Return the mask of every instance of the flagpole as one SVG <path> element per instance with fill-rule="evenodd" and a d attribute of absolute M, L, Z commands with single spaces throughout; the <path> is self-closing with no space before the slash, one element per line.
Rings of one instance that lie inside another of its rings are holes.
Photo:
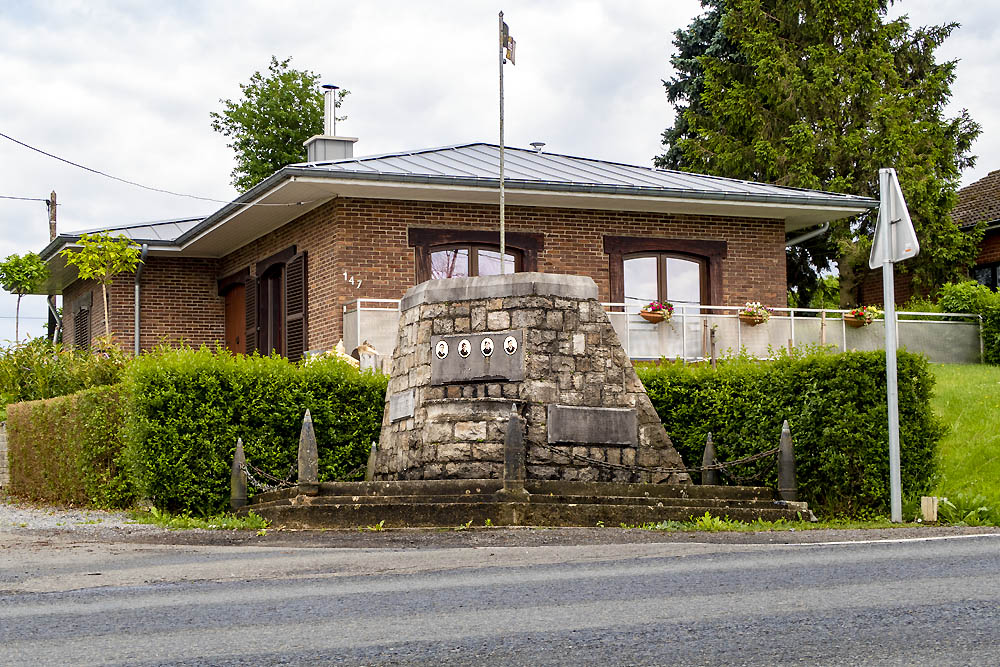
<path fill-rule="evenodd" d="M 505 49 L 503 30 L 503 13 L 502 10 L 499 14 L 499 121 L 500 150 L 499 155 L 499 173 L 500 241 L 500 273 L 505 274 L 505 212 L 504 189 L 504 94 L 503 81 L 504 47 Z"/>

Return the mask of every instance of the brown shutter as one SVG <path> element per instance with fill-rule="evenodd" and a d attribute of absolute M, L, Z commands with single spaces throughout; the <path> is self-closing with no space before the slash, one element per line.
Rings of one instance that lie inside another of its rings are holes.
<path fill-rule="evenodd" d="M 79 348 L 88 348 L 90 343 L 90 310 L 86 308 L 82 308 L 76 312 L 73 319 L 74 327 L 74 332 L 73 341 L 75 346 Z"/>
<path fill-rule="evenodd" d="M 285 332 L 286 338 L 285 345 L 286 357 L 293 362 L 300 360 L 306 350 L 307 332 L 307 287 L 306 252 L 301 252 L 290 259 L 286 264 L 285 279 Z"/>
<path fill-rule="evenodd" d="M 252 276 L 248 276 L 245 281 L 245 311 L 246 315 L 245 344 L 246 354 L 251 355 L 258 350 L 258 281 L 256 277 Z"/>

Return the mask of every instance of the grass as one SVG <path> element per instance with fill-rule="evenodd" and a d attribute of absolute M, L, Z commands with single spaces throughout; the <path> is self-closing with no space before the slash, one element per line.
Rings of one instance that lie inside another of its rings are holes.
<path fill-rule="evenodd" d="M 263 534 L 268 525 L 267 521 L 250 511 L 246 516 L 237 517 L 231 514 L 225 514 L 207 517 L 195 517 L 188 515 L 176 515 L 153 508 L 147 511 L 133 511 L 128 513 L 131 520 L 136 523 L 156 525 L 173 530 L 199 529 L 218 530 L 257 530 L 259 534 Z"/>
<path fill-rule="evenodd" d="M 731 532 L 792 531 L 834 529 L 887 528 L 900 527 L 900 524 L 893 524 L 887 519 L 865 520 L 850 520 L 838 519 L 815 522 L 803 521 L 790 521 L 783 519 L 768 521 L 759 519 L 749 522 L 714 516 L 707 512 L 703 516 L 692 517 L 687 521 L 668 521 L 631 525 L 621 523 L 620 528 L 628 529 L 655 530 L 669 532 Z"/>
<path fill-rule="evenodd" d="M 981 365 L 933 365 L 932 370 L 937 380 L 932 401 L 933 410 L 948 425 L 949 430 L 939 447 L 939 472 L 933 495 L 963 500 L 967 505 L 980 498 L 978 505 L 987 505 L 994 508 L 1000 507 L 1000 367 Z"/>

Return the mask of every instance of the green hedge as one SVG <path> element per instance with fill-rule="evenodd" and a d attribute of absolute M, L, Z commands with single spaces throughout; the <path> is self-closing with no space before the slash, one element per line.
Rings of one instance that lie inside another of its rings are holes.
<path fill-rule="evenodd" d="M 243 438 L 248 463 L 283 478 L 296 462 L 298 439 L 304 410 L 310 409 L 318 442 L 320 480 L 362 479 L 371 442 L 379 439 L 387 377 L 358 371 L 346 363 L 329 356 L 296 366 L 281 357 L 235 356 L 225 352 L 189 349 L 163 350 L 136 358 L 127 368 L 122 386 L 129 412 L 125 430 L 126 454 L 139 491 L 159 508 L 208 514 L 228 508 L 230 468 L 237 438 Z"/>
<path fill-rule="evenodd" d="M 706 435 L 711 432 L 721 461 L 736 459 L 777 446 L 783 419 L 790 422 L 795 448 L 800 499 L 809 502 L 812 509 L 828 514 L 860 515 L 885 512 L 889 501 L 885 352 L 855 352 L 832 354 L 819 352 L 797 356 L 786 355 L 770 363 L 743 359 L 721 363 L 717 371 L 705 366 L 669 365 L 639 368 L 639 374 L 673 442 L 689 465 L 701 463 Z M 931 411 L 929 401 L 933 380 L 925 358 L 900 351 L 898 368 L 903 492 L 908 496 L 928 491 L 935 471 L 935 449 L 945 430 Z M 776 483 L 773 469 L 763 478 L 768 484 Z"/>
<path fill-rule="evenodd" d="M 8 440 L 12 492 L 31 498 L 53 502 L 91 505 L 99 507 L 126 507 L 134 501 L 134 490 L 122 462 L 122 434 L 123 414 L 118 386 L 95 388 L 64 397 L 13 404 L 8 407 Z"/>

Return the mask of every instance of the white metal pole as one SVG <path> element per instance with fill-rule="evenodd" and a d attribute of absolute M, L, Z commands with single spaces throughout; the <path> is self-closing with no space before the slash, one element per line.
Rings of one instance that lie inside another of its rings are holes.
<path fill-rule="evenodd" d="M 505 274 L 505 213 L 504 190 L 504 97 L 503 79 L 504 51 L 505 46 L 503 38 L 503 14 L 502 10 L 499 14 L 499 40 L 500 45 L 499 54 L 499 119 L 500 151 L 499 155 L 500 233 L 500 273 Z"/>
<path fill-rule="evenodd" d="M 897 523 L 902 522 L 899 422 L 898 406 L 896 317 L 894 297 L 894 269 L 892 259 L 894 244 L 892 224 L 897 217 L 896 211 L 890 210 L 890 172 L 885 169 L 880 169 L 880 189 L 881 245 L 885 253 L 883 257 L 883 286 L 885 329 L 885 342 L 887 385 L 887 401 L 889 448 L 891 521 Z"/>

